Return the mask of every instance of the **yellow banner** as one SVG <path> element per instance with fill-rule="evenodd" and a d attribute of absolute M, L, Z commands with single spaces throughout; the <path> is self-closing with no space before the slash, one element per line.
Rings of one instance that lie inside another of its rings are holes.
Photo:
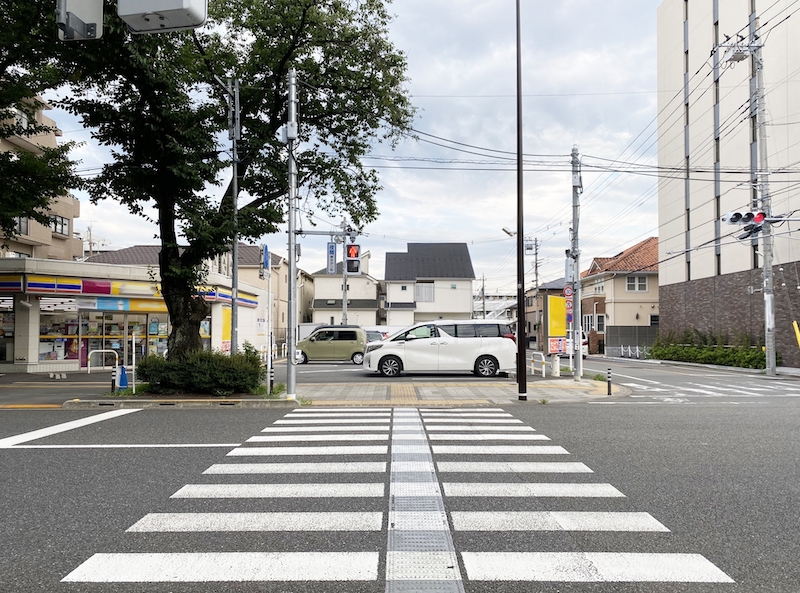
<path fill-rule="evenodd" d="M 554 296 L 550 295 L 548 298 L 548 337 L 567 337 L 567 310 L 565 297 Z"/>

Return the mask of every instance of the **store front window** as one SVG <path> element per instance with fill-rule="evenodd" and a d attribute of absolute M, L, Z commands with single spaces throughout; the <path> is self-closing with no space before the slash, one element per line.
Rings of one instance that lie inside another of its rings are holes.
<path fill-rule="evenodd" d="M 0 300 L 0 362 L 14 362 L 14 340 L 15 318 L 13 310 L 13 298 L 9 297 L 2 297 Z"/>

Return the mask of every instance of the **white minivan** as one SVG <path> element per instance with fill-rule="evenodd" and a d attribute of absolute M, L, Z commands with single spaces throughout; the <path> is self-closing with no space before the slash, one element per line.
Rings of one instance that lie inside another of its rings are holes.
<path fill-rule="evenodd" d="M 500 372 L 514 371 L 516 367 L 517 345 L 508 324 L 495 320 L 441 320 L 418 323 L 389 336 L 381 342 L 367 343 L 364 359 L 364 367 L 388 377 L 394 377 L 403 372 L 470 371 L 479 376 L 491 377 Z"/>

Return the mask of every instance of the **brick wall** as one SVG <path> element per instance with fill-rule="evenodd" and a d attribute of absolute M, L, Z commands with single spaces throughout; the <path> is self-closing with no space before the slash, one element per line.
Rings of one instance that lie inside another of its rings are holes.
<path fill-rule="evenodd" d="M 663 334 L 672 330 L 679 335 L 687 329 L 696 329 L 704 332 L 727 333 L 732 341 L 739 333 L 746 333 L 763 342 L 764 332 L 764 299 L 760 289 L 762 285 L 762 273 L 760 269 L 735 273 L 660 287 L 660 329 Z M 781 366 L 800 367 L 800 352 L 791 322 L 800 319 L 800 277 L 797 262 L 774 267 L 776 340 L 776 350 L 782 356 Z M 759 291 L 750 295 L 749 286 Z"/>

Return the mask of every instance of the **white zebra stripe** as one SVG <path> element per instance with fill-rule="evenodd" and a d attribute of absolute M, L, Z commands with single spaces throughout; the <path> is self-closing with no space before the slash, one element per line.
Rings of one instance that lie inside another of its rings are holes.
<path fill-rule="evenodd" d="M 555 511 L 533 512 L 467 512 L 451 511 L 454 530 L 460 531 L 603 531 L 626 532 L 670 532 L 667 528 L 648 513 L 640 512 L 577 512 Z"/>
<path fill-rule="evenodd" d="M 281 531 L 381 531 L 384 513 L 377 512 L 283 512 L 281 513 L 150 513 L 126 530 L 130 532 L 246 532 Z"/>
<path fill-rule="evenodd" d="M 202 473 L 207 474 L 221 474 L 232 475 L 255 474 L 292 474 L 355 473 L 385 473 L 387 469 L 387 462 L 329 462 L 325 463 L 240 463 L 214 464 Z"/>
<path fill-rule="evenodd" d="M 293 498 L 297 497 L 320 498 L 355 497 L 384 497 L 385 487 L 383 483 L 339 483 L 287 484 L 279 483 L 277 484 L 188 484 L 179 489 L 171 498 Z"/>
<path fill-rule="evenodd" d="M 454 482 L 456 483 L 443 483 L 446 496 L 451 497 L 625 497 L 622 493 L 610 484 L 604 483 L 488 483 L 481 482 L 475 483 Z"/>

